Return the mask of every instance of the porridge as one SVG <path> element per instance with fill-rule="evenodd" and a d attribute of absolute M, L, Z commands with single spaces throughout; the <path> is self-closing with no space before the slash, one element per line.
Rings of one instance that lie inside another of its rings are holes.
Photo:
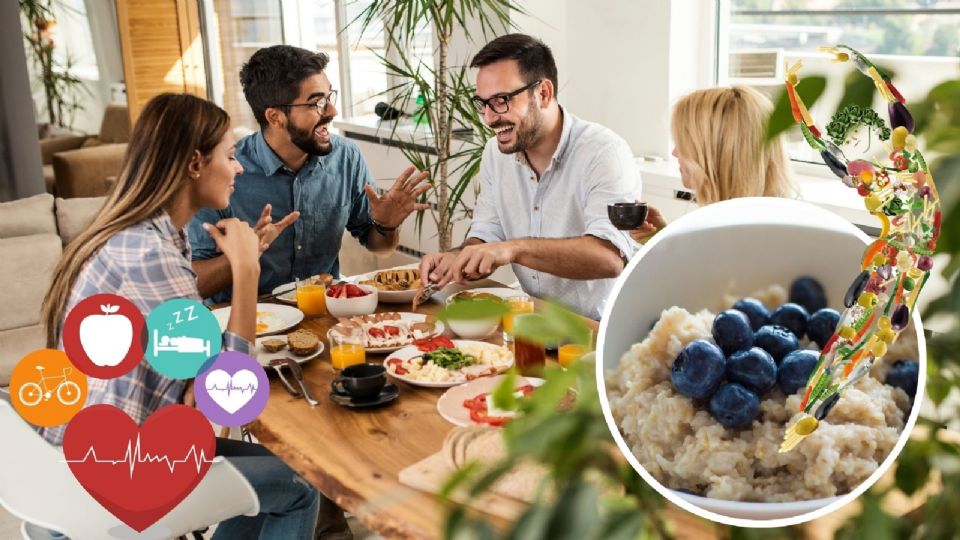
<path fill-rule="evenodd" d="M 897 359 L 917 359 L 916 331 L 904 331 L 885 357 L 844 393 L 818 430 L 791 452 L 778 453 L 786 424 L 802 414 L 798 412 L 803 386 L 790 393 L 783 392 L 783 379 L 754 393 L 731 381 L 730 362 L 720 389 L 706 389 L 714 395 L 693 397 L 672 374 L 675 362 L 695 342 L 731 359 L 741 353 L 726 354 L 727 339 L 714 340 L 715 313 L 705 310 L 693 314 L 678 306 L 665 310 L 646 338 L 623 355 L 617 368 L 605 377 L 610 408 L 623 437 L 642 466 L 661 483 L 670 488 L 712 498 L 743 501 L 781 502 L 821 498 L 847 493 L 868 478 L 894 448 L 909 414 L 913 396 L 896 384 L 891 367 Z M 738 387 L 739 392 L 752 395 L 758 406 L 755 413 L 736 426 L 737 419 L 727 417 L 715 401 L 725 387 Z M 783 306 L 787 295 L 783 287 L 775 286 L 752 295 L 766 306 Z M 815 356 L 820 347 L 808 337 L 802 335 L 797 345 Z M 775 359 L 782 376 L 788 361 L 785 357 Z M 900 363 L 894 369 L 899 370 L 907 363 L 916 374 L 916 362 Z M 724 305 L 734 305 L 738 297 L 725 297 Z"/>

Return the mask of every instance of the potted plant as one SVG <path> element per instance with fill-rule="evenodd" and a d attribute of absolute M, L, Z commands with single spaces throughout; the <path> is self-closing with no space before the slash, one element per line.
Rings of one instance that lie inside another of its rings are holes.
<path fill-rule="evenodd" d="M 464 203 L 463 197 L 479 170 L 481 155 L 485 142 L 493 133 L 483 123 L 470 100 L 474 93 L 474 88 L 469 79 L 466 66 L 449 66 L 450 45 L 456 35 L 463 35 L 470 43 L 477 43 L 468 26 L 475 23 L 480 29 L 483 38 L 511 27 L 510 11 L 523 12 L 512 0 L 373 0 L 351 24 L 359 24 L 361 37 L 374 22 L 383 21 L 387 53 L 380 57 L 389 77 L 399 82 L 385 92 L 394 108 L 414 112 L 414 116 L 426 122 L 431 146 L 425 149 L 422 143 L 403 145 L 401 150 L 406 158 L 420 170 L 430 171 L 433 190 L 424 195 L 422 200 L 432 203 L 429 212 L 437 227 L 440 250 L 451 250 L 453 224 L 459 220 L 472 218 L 472 209 Z M 411 54 L 415 37 L 429 26 L 436 43 L 436 68 L 426 66 Z M 425 210 L 417 215 L 417 230 L 422 234 Z M 396 124 L 390 136 L 397 137 Z M 458 147 L 454 148 L 455 131 Z"/>

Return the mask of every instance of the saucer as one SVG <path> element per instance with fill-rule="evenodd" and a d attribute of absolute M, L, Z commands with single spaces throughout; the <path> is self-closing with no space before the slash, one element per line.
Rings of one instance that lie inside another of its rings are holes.
<path fill-rule="evenodd" d="M 360 408 L 377 406 L 391 402 L 399 396 L 399 389 L 395 384 L 387 383 L 381 391 L 379 395 L 372 399 L 360 401 L 355 400 L 347 394 L 334 391 L 329 392 L 331 400 L 340 405 L 352 408 Z"/>

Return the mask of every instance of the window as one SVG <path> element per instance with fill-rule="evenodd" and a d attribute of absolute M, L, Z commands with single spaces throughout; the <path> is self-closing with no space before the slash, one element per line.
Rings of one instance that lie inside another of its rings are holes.
<path fill-rule="evenodd" d="M 59 66 L 66 66 L 69 60 L 72 65 L 71 73 L 81 78 L 94 81 L 99 80 L 99 72 L 95 53 L 85 4 L 84 0 L 63 0 L 51 4 L 57 23 L 54 33 L 54 38 L 57 44 L 54 50 L 54 59 Z"/>
<path fill-rule="evenodd" d="M 931 88 L 943 81 L 958 76 L 958 56 L 960 52 L 960 0 L 720 0 L 718 68 L 718 84 L 748 84 L 774 97 L 782 90 L 784 63 L 804 62 L 800 77 L 818 74 L 827 76 L 828 85 L 824 95 L 810 111 L 818 124 L 827 123 L 841 97 L 845 79 L 854 68 L 850 63 L 832 64 L 828 54 L 818 52 L 817 47 L 845 44 L 867 55 L 875 63 L 893 74 L 893 81 L 908 101 L 924 97 Z M 788 145 L 792 159 L 819 163 L 819 157 L 804 144 L 797 130 L 791 134 Z"/>
<path fill-rule="evenodd" d="M 244 98 L 238 76 L 241 67 L 255 51 L 263 47 L 284 43 L 326 53 L 330 58 L 326 73 L 333 87 L 339 90 L 338 107 L 341 118 L 373 114 L 376 102 L 390 100 L 381 95 L 397 83 L 390 81 L 380 58 L 387 53 L 382 24 L 372 24 L 361 38 L 359 34 L 359 22 L 354 22 L 371 0 L 203 0 L 204 36 L 207 50 L 212 98 L 230 114 L 235 125 L 255 130 L 258 126 Z M 420 34 L 414 50 L 427 66 L 432 66 L 432 39 L 428 30 Z"/>

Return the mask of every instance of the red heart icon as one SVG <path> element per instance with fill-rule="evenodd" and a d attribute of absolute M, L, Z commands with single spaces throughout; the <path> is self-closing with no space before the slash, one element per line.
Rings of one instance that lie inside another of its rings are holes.
<path fill-rule="evenodd" d="M 209 469 L 215 453 L 216 441 L 212 426 L 200 412 L 184 405 L 168 405 L 154 412 L 139 428 L 123 410 L 111 405 L 99 404 L 82 409 L 68 424 L 63 441 L 64 456 L 71 470 L 83 488 L 109 512 L 138 532 L 142 531 L 168 513 L 196 487 Z"/>

